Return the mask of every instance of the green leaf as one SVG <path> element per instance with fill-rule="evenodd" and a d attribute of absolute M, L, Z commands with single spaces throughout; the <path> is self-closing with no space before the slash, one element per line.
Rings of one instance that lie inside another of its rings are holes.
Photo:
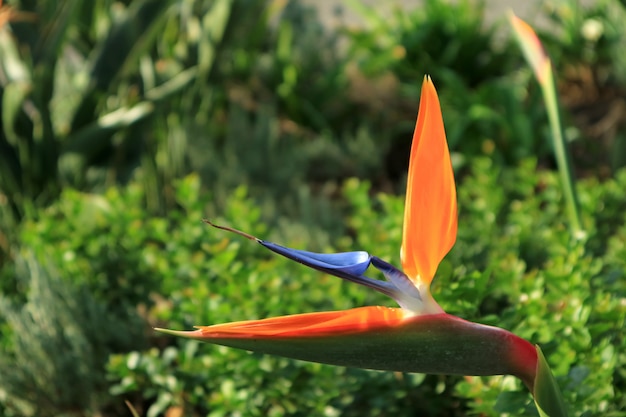
<path fill-rule="evenodd" d="M 16 118 L 19 116 L 22 105 L 25 99 L 28 95 L 30 91 L 30 83 L 20 82 L 15 82 L 5 86 L 2 98 L 2 119 L 3 133 L 5 134 L 7 142 L 14 147 L 19 147 L 20 138 L 14 127 Z"/>
<path fill-rule="evenodd" d="M 539 346 L 536 346 L 538 357 L 537 372 L 534 389 L 534 397 L 537 408 L 541 417 L 567 417 L 567 411 L 559 387 Z"/>
<path fill-rule="evenodd" d="M 59 163 L 59 170 L 65 178 L 75 177 L 80 174 L 85 165 L 96 155 L 110 143 L 110 138 L 112 134 L 137 122 L 152 114 L 155 106 L 150 102 L 145 101 L 139 103 L 132 107 L 128 108 L 124 107 L 102 116 L 98 119 L 80 129 L 74 134 L 67 138 L 67 142 L 62 151 Z"/>

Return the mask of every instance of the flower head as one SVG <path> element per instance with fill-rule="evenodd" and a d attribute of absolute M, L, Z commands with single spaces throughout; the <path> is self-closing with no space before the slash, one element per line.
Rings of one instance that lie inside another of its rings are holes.
<path fill-rule="evenodd" d="M 438 97 L 431 79 L 425 76 L 409 163 L 401 256 L 403 271 L 364 251 L 322 254 L 288 248 L 255 237 L 240 231 L 206 222 L 218 228 L 233 232 L 257 242 L 272 251 L 322 272 L 372 288 L 396 300 L 400 308 L 364 307 L 341 311 L 303 314 L 198 327 L 195 331 L 184 332 L 158 329 L 167 333 L 217 344 L 316 362 L 371 369 L 442 374 L 483 375 L 512 374 L 519 377 L 532 389 L 538 355 L 531 344 L 503 329 L 470 322 L 445 313 L 430 294 L 430 285 L 440 262 L 454 244 L 457 231 L 457 210 L 455 184 Z M 387 281 L 369 278 L 365 274 L 370 266 L 382 272 Z"/>

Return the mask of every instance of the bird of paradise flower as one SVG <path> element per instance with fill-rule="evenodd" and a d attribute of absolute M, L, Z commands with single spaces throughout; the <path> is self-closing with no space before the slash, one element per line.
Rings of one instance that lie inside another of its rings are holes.
<path fill-rule="evenodd" d="M 310 313 L 197 327 L 194 331 L 157 330 L 166 333 L 216 344 L 303 360 L 342 366 L 391 371 L 482 376 L 511 374 L 520 378 L 533 394 L 542 416 L 566 416 L 558 389 L 540 350 L 527 341 L 503 329 L 467 321 L 444 312 L 430 293 L 430 285 L 440 262 L 455 243 L 457 231 L 457 208 L 455 183 L 438 96 L 431 79 L 427 75 L 423 83 L 419 109 L 410 156 L 401 251 L 402 270 L 364 251 L 322 254 L 288 248 L 255 237 L 235 229 L 216 225 L 207 220 L 208 224 L 240 235 L 257 242 L 272 251 L 315 269 L 376 290 L 393 298 L 401 308 L 374 306 L 338 311 Z M 376 280 L 363 275 L 370 266 L 382 272 L 387 281 Z"/>

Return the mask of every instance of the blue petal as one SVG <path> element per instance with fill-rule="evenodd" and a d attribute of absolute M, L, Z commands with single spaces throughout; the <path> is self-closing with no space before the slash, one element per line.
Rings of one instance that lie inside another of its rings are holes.
<path fill-rule="evenodd" d="M 323 254 L 288 248 L 282 246 L 274 243 L 261 240 L 259 243 L 271 250 L 303 264 L 317 269 L 342 271 L 349 274 L 356 275 L 361 275 L 366 271 L 370 264 L 371 257 L 367 252 L 363 251 L 348 252 L 329 254 Z"/>
<path fill-rule="evenodd" d="M 315 269 L 374 289 L 393 298 L 397 298 L 397 289 L 393 283 L 369 278 L 362 275 L 369 266 L 372 258 L 368 253 L 363 251 L 338 253 L 336 254 L 322 254 L 288 248 L 271 242 L 265 241 L 258 239 L 259 243 L 269 249 L 288 258 Z"/>
<path fill-rule="evenodd" d="M 383 273 L 386 278 L 390 281 L 405 295 L 420 300 L 422 299 L 420 294 L 414 283 L 410 280 L 406 274 L 394 266 L 373 255 L 371 258 L 372 265 Z"/>
<path fill-rule="evenodd" d="M 394 299 L 404 308 L 413 309 L 416 303 L 421 303 L 421 297 L 419 291 L 404 273 L 390 264 L 377 257 L 372 256 L 364 251 L 347 252 L 332 254 L 323 254 L 288 248 L 268 241 L 264 241 L 244 232 L 228 227 L 216 225 L 205 218 L 204 222 L 214 227 L 234 233 L 257 242 L 276 253 L 315 269 L 374 289 Z M 370 278 L 363 275 L 371 264 L 383 273 L 388 281 L 382 281 Z"/>

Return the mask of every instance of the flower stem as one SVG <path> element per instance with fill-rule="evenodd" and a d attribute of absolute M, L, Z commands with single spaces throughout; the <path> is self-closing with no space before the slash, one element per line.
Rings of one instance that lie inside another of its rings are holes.
<path fill-rule="evenodd" d="M 580 219 L 578 203 L 568 150 L 566 144 L 560 120 L 560 116 L 552 63 L 534 29 L 524 21 L 518 18 L 511 12 L 508 17 L 516 39 L 528 64 L 533 71 L 540 86 L 548 115 L 553 145 L 558 167 L 570 224 L 570 229 L 575 240 L 583 239 L 585 235 Z"/>
<path fill-rule="evenodd" d="M 548 75 L 540 84 L 547 111 L 555 155 L 559 171 L 560 178 L 562 185 L 572 234 L 576 240 L 583 238 L 585 234 L 580 220 L 579 207 L 571 165 L 570 157 L 563 132 L 560 120 L 560 116 L 553 71 L 550 70 Z"/>

